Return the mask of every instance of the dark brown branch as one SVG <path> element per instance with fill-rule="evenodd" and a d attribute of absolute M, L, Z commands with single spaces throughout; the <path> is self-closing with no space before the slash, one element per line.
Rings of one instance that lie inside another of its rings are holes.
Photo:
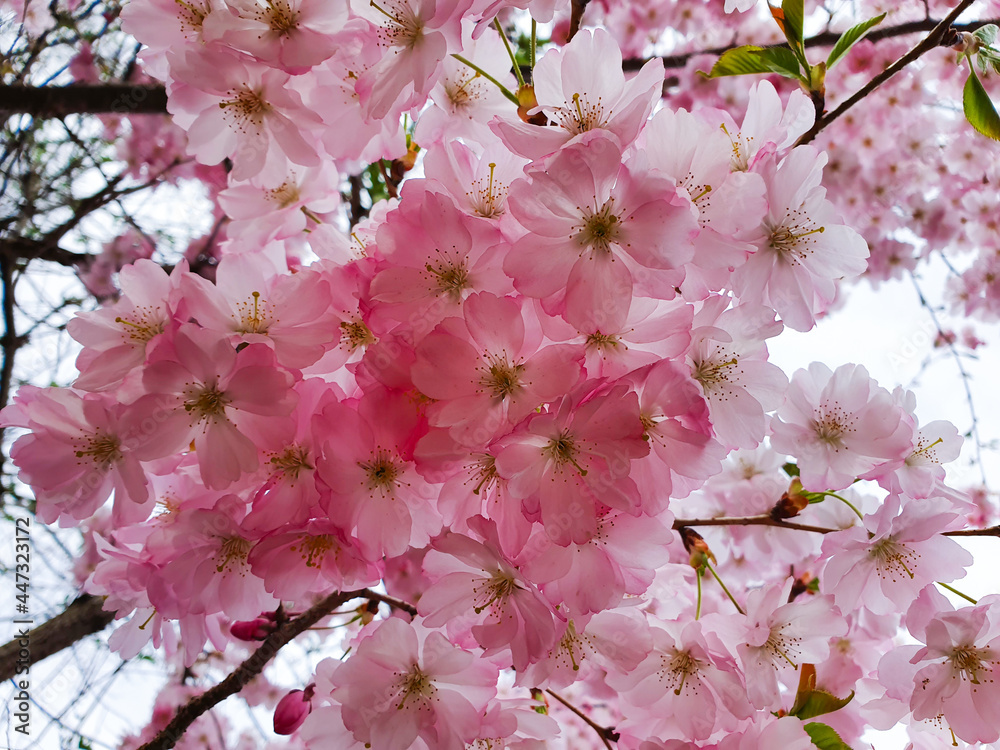
<path fill-rule="evenodd" d="M 225 699 L 241 690 L 254 677 L 262 672 L 265 666 L 283 646 L 328 615 L 339 606 L 352 599 L 363 598 L 379 601 L 415 614 L 416 610 L 411 605 L 366 589 L 356 591 L 338 592 L 326 597 L 300 616 L 286 622 L 267 638 L 255 652 L 224 680 L 179 708 L 173 719 L 153 739 L 138 750 L 167 750 L 173 747 L 191 724 L 200 716 Z"/>
<path fill-rule="evenodd" d="M 67 267 L 77 268 L 86 267 L 94 257 L 88 254 L 69 251 L 44 241 L 21 238 L 14 238 L 0 241 L 0 256 L 13 260 L 44 260 L 57 263 Z"/>
<path fill-rule="evenodd" d="M 3 358 L 0 368 L 0 408 L 7 406 L 13 378 L 14 362 L 17 351 L 26 341 L 17 335 L 15 325 L 14 268 L 14 260 L 0 255 L 0 277 L 2 277 L 2 303 L 4 326 L 4 331 L 1 339 Z M 0 428 L 0 441 L 2 441 L 4 428 Z"/>
<path fill-rule="evenodd" d="M 992 536 L 1000 538 L 1000 525 L 981 529 L 966 529 L 943 532 L 942 535 L 947 536 L 974 537 L 979 536 Z"/>
<path fill-rule="evenodd" d="M 935 25 L 928 35 L 904 55 L 886 69 L 875 76 L 864 86 L 835 109 L 816 121 L 812 127 L 798 139 L 796 145 L 808 144 L 828 125 L 871 93 L 886 81 L 928 51 L 941 45 L 951 32 L 953 21 L 972 4 L 973 0 L 963 0 L 941 21 Z"/>
<path fill-rule="evenodd" d="M 43 118 L 64 116 L 70 114 L 86 113 L 95 114 L 166 114 L 167 96 L 163 85 L 103 84 L 77 84 L 69 86 L 36 87 L 21 85 L 0 86 L 0 114 L 21 113 Z"/>
<path fill-rule="evenodd" d="M 865 39 L 874 42 L 911 34 L 931 31 L 942 22 L 934 19 L 923 19 L 882 28 L 877 28 L 867 34 Z M 685 67 L 692 58 L 702 55 L 710 55 L 719 56 L 735 45 L 729 45 L 720 47 L 705 49 L 674 55 L 663 56 L 664 68 L 673 69 Z M 840 36 L 840 32 L 824 32 L 805 39 L 805 47 L 832 47 Z M 963 24 L 953 25 L 957 31 L 974 31 L 987 23 L 1000 24 L 1000 19 L 991 19 Z M 639 70 L 648 60 L 646 59 L 628 59 L 623 61 L 623 68 L 627 71 Z M 786 46 L 782 43 L 768 46 Z"/>
<path fill-rule="evenodd" d="M 29 653 L 27 660 L 29 664 L 34 664 L 72 645 L 85 637 L 102 631 L 114 618 L 114 613 L 102 609 L 104 598 L 84 594 L 71 603 L 65 610 L 48 621 L 29 631 L 28 635 Z M 5 681 L 14 676 L 17 668 L 21 646 L 18 637 L 0 648 L 0 681 Z"/>
<path fill-rule="evenodd" d="M 567 42 L 572 40 L 581 27 L 583 19 L 583 15 L 590 0 L 571 0 L 571 14 L 567 38 Z"/>
<path fill-rule="evenodd" d="M 702 519 L 676 519 L 673 523 L 673 529 L 678 530 L 684 527 L 701 526 L 749 526 L 754 525 L 767 526 L 819 533 L 830 533 L 841 530 L 808 525 L 774 519 L 768 515 L 741 517 L 726 517 Z"/>

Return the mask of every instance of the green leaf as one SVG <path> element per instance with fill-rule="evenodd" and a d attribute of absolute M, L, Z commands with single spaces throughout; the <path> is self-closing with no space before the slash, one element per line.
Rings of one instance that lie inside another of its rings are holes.
<path fill-rule="evenodd" d="M 985 46 L 992 46 L 997 37 L 999 29 L 997 25 L 993 24 L 987 24 L 972 32 L 974 36 L 978 38 Z"/>
<path fill-rule="evenodd" d="M 840 737 L 834 729 L 827 725 L 820 723 L 812 722 L 804 725 L 804 729 L 814 744 L 821 750 L 852 750 Z"/>
<path fill-rule="evenodd" d="M 724 76 L 771 73 L 777 73 L 789 78 L 801 79 L 797 58 L 788 47 L 763 48 L 750 45 L 746 45 L 728 50 L 717 60 L 708 76 L 712 78 Z"/>
<path fill-rule="evenodd" d="M 851 702 L 855 694 L 853 690 L 847 698 L 841 699 L 824 690 L 816 688 L 816 669 L 814 664 L 803 663 L 800 668 L 800 679 L 795 700 L 789 714 L 804 720 L 839 710 Z"/>
<path fill-rule="evenodd" d="M 1000 140 L 1000 118 L 993 104 L 975 72 L 974 67 L 970 63 L 970 75 L 966 82 L 963 92 L 963 105 L 966 117 L 975 130 L 982 134 L 995 140 Z"/>
<path fill-rule="evenodd" d="M 803 40 L 804 10 L 804 0 L 783 0 L 780 11 L 780 19 L 776 8 L 771 8 L 772 15 L 778 23 L 790 44 L 794 47 L 801 47 Z"/>
<path fill-rule="evenodd" d="M 823 690 L 812 690 L 802 695 L 802 704 L 789 713 L 803 720 L 812 718 L 837 711 L 851 702 L 856 694 L 852 691 L 846 698 L 841 699 Z M 799 704 L 799 696 L 797 696 L 795 704 Z"/>
<path fill-rule="evenodd" d="M 801 474 L 799 468 L 796 463 L 791 462 L 787 462 L 782 466 L 782 470 L 790 477 L 797 477 Z"/>
<path fill-rule="evenodd" d="M 843 33 L 836 43 L 827 60 L 827 69 L 832 68 L 834 64 L 840 60 L 843 56 L 873 28 L 882 22 L 885 18 L 887 14 L 883 13 L 878 16 L 874 17 L 854 26 Z"/>

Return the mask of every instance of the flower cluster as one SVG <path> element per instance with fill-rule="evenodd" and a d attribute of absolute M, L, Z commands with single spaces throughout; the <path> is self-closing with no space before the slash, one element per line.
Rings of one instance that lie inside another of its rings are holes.
<path fill-rule="evenodd" d="M 788 378 L 768 360 L 767 341 L 788 327 L 805 332 L 834 304 L 838 282 L 864 272 L 869 246 L 825 197 L 823 151 L 793 143 L 810 124 L 813 104 L 799 91 L 783 102 L 769 82 L 754 85 L 742 124 L 718 109 L 658 109 L 664 73 L 658 60 L 626 79 L 617 41 L 606 30 L 584 30 L 536 62 L 530 107 L 504 99 L 510 63 L 489 20 L 517 2 L 398 0 L 370 4 L 308 0 L 133 0 L 124 11 L 127 28 L 143 42 L 146 69 L 168 82 L 170 110 L 199 163 L 233 165 L 219 201 L 230 219 L 214 283 L 179 265 L 169 274 L 146 258 L 121 271 L 121 296 L 71 322 L 80 375 L 72 389 L 22 388 L 1 421 L 28 429 L 11 450 L 43 521 L 80 525 L 111 500 L 114 512 L 87 587 L 125 620 L 114 643 L 125 655 L 179 634 L 189 663 L 207 641 L 262 638 L 273 629 L 278 609 L 307 609 L 320 594 L 378 585 L 415 603 L 417 616 L 376 618 L 361 629 L 348 659 L 320 663 L 314 682 L 281 701 L 274 725 L 312 748 L 532 748 L 558 737 L 558 703 L 541 716 L 543 690 L 566 690 L 583 701 L 618 694 L 607 714 L 621 749 L 811 747 L 808 720 L 820 714 L 848 743 L 887 721 L 934 722 L 968 743 L 997 741 L 1000 604 L 993 597 L 956 611 L 932 587 L 961 578 L 972 559 L 944 532 L 959 529 L 968 508 L 942 481 L 961 441 L 950 424 L 918 425 L 911 394 L 881 388 L 862 366 L 813 366 Z M 340 176 L 369 161 L 415 155 L 415 141 L 426 151 L 422 171 L 345 235 L 336 223 Z M 690 528 L 713 516 L 756 520 L 704 539 Z M 896 646 L 900 626 L 925 646 Z M 535 18 L 549 21 L 558 3 L 541 3 Z"/>

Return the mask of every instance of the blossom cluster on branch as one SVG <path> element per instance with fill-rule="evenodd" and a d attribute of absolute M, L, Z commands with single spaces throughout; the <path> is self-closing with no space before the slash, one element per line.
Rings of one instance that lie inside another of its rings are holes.
<path fill-rule="evenodd" d="M 127 659 L 151 642 L 192 665 L 206 644 L 262 641 L 323 596 L 380 586 L 399 601 L 389 614 L 369 608 L 349 637 L 350 655 L 317 663 L 313 680 L 280 700 L 274 728 L 315 750 L 612 747 L 635 750 L 850 747 L 868 730 L 906 723 L 917 748 L 1000 740 L 1000 595 L 956 607 L 938 590 L 963 577 L 973 558 L 947 533 L 969 528 L 980 509 L 943 480 L 963 441 L 949 422 L 919 423 L 913 394 L 880 386 L 861 365 L 812 365 L 789 376 L 768 360 L 767 341 L 788 328 L 806 332 L 837 303 L 838 285 L 866 272 L 871 246 L 826 192 L 846 182 L 847 146 L 830 146 L 840 164 L 831 180 L 827 150 L 795 142 L 814 124 L 815 102 L 798 89 L 784 96 L 767 80 L 751 85 L 743 116 L 700 102 L 692 81 L 687 108 L 663 105 L 664 69 L 658 58 L 626 77 L 621 45 L 634 44 L 608 4 L 609 29 L 565 28 L 569 2 L 513 0 L 131 0 L 122 13 L 126 30 L 142 42 L 145 71 L 166 83 L 173 120 L 200 165 L 226 165 L 228 183 L 217 195 L 227 221 L 212 282 L 180 262 L 167 273 L 140 239 L 119 277 L 120 294 L 70 322 L 80 374 L 71 388 L 21 387 L 0 423 L 27 429 L 10 451 L 45 523 L 84 525 L 100 514 L 87 588 L 121 619 L 110 645 Z M 390 194 L 347 230 L 341 216 L 340 178 L 375 163 Z M 734 525 L 706 539 L 678 518 L 770 516 L 775 525 Z M 531 28 L 526 82 L 497 16 Z M 552 23 L 570 39 L 535 53 L 536 22 Z M 169 716 L 160 715 L 141 738 L 158 743 Z M 578 737 L 565 724 L 574 714 L 587 724 Z M 855 57 L 853 73 L 876 68 Z"/>

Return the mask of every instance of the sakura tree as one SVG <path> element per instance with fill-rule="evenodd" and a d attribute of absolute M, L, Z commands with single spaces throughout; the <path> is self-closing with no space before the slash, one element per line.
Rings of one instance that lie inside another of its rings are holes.
<path fill-rule="evenodd" d="M 998 315 L 997 18 L 996 2 L 827 5 L 741 2 L 130 0 L 126 5 L 6 3 L 3 39 L 11 60 L 0 95 L 9 139 L 2 248 L 5 324 L 1 426 L 10 431 L 11 488 L 39 527 L 83 535 L 76 573 L 90 625 L 50 625 L 31 663 L 114 621 L 107 647 L 124 659 L 159 658 L 170 674 L 148 722 L 103 744 L 125 748 L 286 747 L 326 750 L 609 748 L 636 750 L 862 747 L 873 731 L 897 728 L 914 748 L 982 746 L 1000 740 L 1000 592 L 961 589 L 974 560 L 960 538 L 1000 536 L 976 421 L 921 420 L 914 392 L 873 378 L 863 362 L 783 371 L 768 354 L 787 330 L 805 333 L 849 303 L 853 284 L 910 276 L 937 325 L 936 345 L 962 363 Z M 14 283 L 30 284 L 42 262 L 74 268 L 87 293 L 43 315 L 76 311 L 57 327 L 73 339 L 76 371 L 62 387 L 15 375 L 15 355 L 28 341 Z M 274 734 L 239 732 L 222 704 L 235 693 L 272 716 Z M 946 264 L 948 314 L 970 326 L 957 334 L 922 292 L 920 269 Z M 973 442 L 983 483 L 956 482 L 945 467 L 960 457 L 964 436 Z M 298 637 L 307 673 L 291 686 L 278 673 Z"/>

